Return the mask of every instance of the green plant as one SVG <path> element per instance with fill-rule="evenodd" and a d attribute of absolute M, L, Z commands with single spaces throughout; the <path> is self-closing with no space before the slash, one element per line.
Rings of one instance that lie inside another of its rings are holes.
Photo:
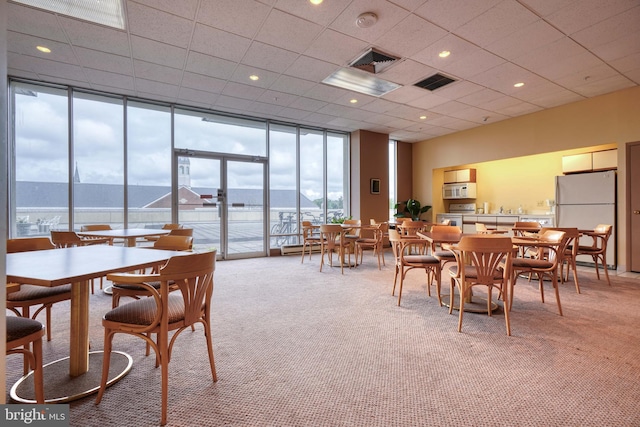
<path fill-rule="evenodd" d="M 394 209 L 398 212 L 393 217 L 409 217 L 413 220 L 420 220 L 420 216 L 425 213 L 432 208 L 428 205 L 422 206 L 418 200 L 412 199 L 408 199 L 407 201 L 399 202 L 394 205 Z"/>
<path fill-rule="evenodd" d="M 331 220 L 330 222 L 333 224 L 343 224 L 345 220 L 349 219 L 349 220 L 353 218 L 351 216 L 344 218 L 346 217 L 338 216 L 334 216 Z"/>

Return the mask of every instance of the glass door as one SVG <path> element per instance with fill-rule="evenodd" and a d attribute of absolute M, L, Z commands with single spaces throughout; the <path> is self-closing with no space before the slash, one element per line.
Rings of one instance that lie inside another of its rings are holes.
<path fill-rule="evenodd" d="M 231 159 L 218 156 L 195 155 L 179 152 L 176 157 L 177 177 L 176 205 L 178 222 L 185 228 L 193 228 L 194 250 L 205 250 L 217 248 L 219 258 L 226 259 L 261 256 L 266 256 L 265 229 L 265 162 L 259 161 Z"/>

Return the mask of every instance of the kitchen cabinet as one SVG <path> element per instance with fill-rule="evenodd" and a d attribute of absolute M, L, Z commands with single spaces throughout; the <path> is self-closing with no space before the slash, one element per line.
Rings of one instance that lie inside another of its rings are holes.
<path fill-rule="evenodd" d="M 592 167 L 594 171 L 600 171 L 617 169 L 617 148 L 612 150 L 608 150 L 593 152 L 592 155 Z"/>
<path fill-rule="evenodd" d="M 470 168 L 465 169 L 451 170 L 444 172 L 444 183 L 461 183 L 476 182 L 476 169 Z"/>
<path fill-rule="evenodd" d="M 592 153 L 581 153 L 583 154 L 570 155 L 562 157 L 562 169 L 563 173 L 572 173 L 577 172 L 590 171 L 593 169 L 592 158 Z"/>
<path fill-rule="evenodd" d="M 512 235 L 511 231 L 515 223 L 521 220 L 519 215 L 493 215 L 480 214 L 476 215 L 464 215 L 462 219 L 463 229 L 463 233 L 476 234 L 475 223 L 483 223 L 487 228 L 511 232 L 507 235 Z"/>

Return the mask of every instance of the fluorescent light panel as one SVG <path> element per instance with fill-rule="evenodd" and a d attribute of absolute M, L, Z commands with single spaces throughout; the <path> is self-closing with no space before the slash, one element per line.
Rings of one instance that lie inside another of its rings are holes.
<path fill-rule="evenodd" d="M 354 69 L 342 68 L 324 79 L 322 83 L 358 92 L 373 96 L 379 97 L 401 87 L 401 85 L 383 80 L 366 73 Z"/>
<path fill-rule="evenodd" d="M 92 22 L 120 29 L 125 29 L 122 0 L 19 0 L 13 0 L 14 2 L 57 13 Z"/>

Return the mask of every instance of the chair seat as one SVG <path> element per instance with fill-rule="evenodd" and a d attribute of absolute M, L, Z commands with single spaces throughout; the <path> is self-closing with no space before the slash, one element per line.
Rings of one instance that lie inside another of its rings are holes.
<path fill-rule="evenodd" d="M 137 285 L 126 284 L 118 283 L 114 283 L 112 288 L 117 288 L 125 290 L 142 291 L 149 291 L 145 287 Z M 160 289 L 162 283 L 158 281 L 144 283 L 156 289 Z M 169 281 L 168 284 L 170 286 L 176 283 L 173 281 Z"/>
<path fill-rule="evenodd" d="M 441 250 L 443 251 L 437 251 L 433 253 L 433 256 L 440 259 L 448 259 L 455 260 L 455 256 L 451 251 L 447 251 Z"/>
<path fill-rule="evenodd" d="M 25 284 L 21 286 L 19 291 L 13 292 L 7 294 L 7 301 L 19 302 L 22 301 L 35 300 L 68 293 L 71 291 L 71 285 L 66 285 L 49 287 Z"/>
<path fill-rule="evenodd" d="M 529 268 L 544 269 L 553 267 L 554 263 L 546 260 L 535 259 L 529 258 L 513 258 L 512 263 L 513 268 Z"/>
<path fill-rule="evenodd" d="M 465 271 L 465 277 L 469 279 L 473 279 L 478 277 L 477 268 L 473 266 L 466 266 Z M 495 270 L 492 276 L 493 280 L 498 280 L 502 279 L 503 275 L 503 270 Z M 454 277 L 458 277 L 458 266 L 456 265 L 449 268 L 450 275 Z"/>
<path fill-rule="evenodd" d="M 141 325 L 151 325 L 155 319 L 157 308 L 156 302 L 154 298 L 144 298 L 117 307 L 108 312 L 104 316 L 105 320 L 122 323 Z M 169 324 L 178 322 L 184 319 L 184 302 L 181 293 L 170 293 L 167 301 L 169 313 L 168 314 L 168 320 Z"/>
<path fill-rule="evenodd" d="M 13 316 L 6 316 L 6 339 L 7 343 L 23 338 L 42 330 L 43 326 L 39 321 L 28 318 Z"/>
<path fill-rule="evenodd" d="M 371 238 L 360 238 L 356 240 L 356 243 L 363 244 L 369 244 L 373 245 L 377 243 L 378 242 L 377 239 Z"/>
<path fill-rule="evenodd" d="M 406 263 L 411 264 L 439 264 L 440 262 L 436 257 L 429 255 L 405 255 L 403 258 Z"/>
<path fill-rule="evenodd" d="M 591 246 L 579 246 L 578 248 L 578 252 L 582 254 L 597 253 L 598 253 L 602 252 L 602 248 L 595 247 L 595 248 Z"/>

